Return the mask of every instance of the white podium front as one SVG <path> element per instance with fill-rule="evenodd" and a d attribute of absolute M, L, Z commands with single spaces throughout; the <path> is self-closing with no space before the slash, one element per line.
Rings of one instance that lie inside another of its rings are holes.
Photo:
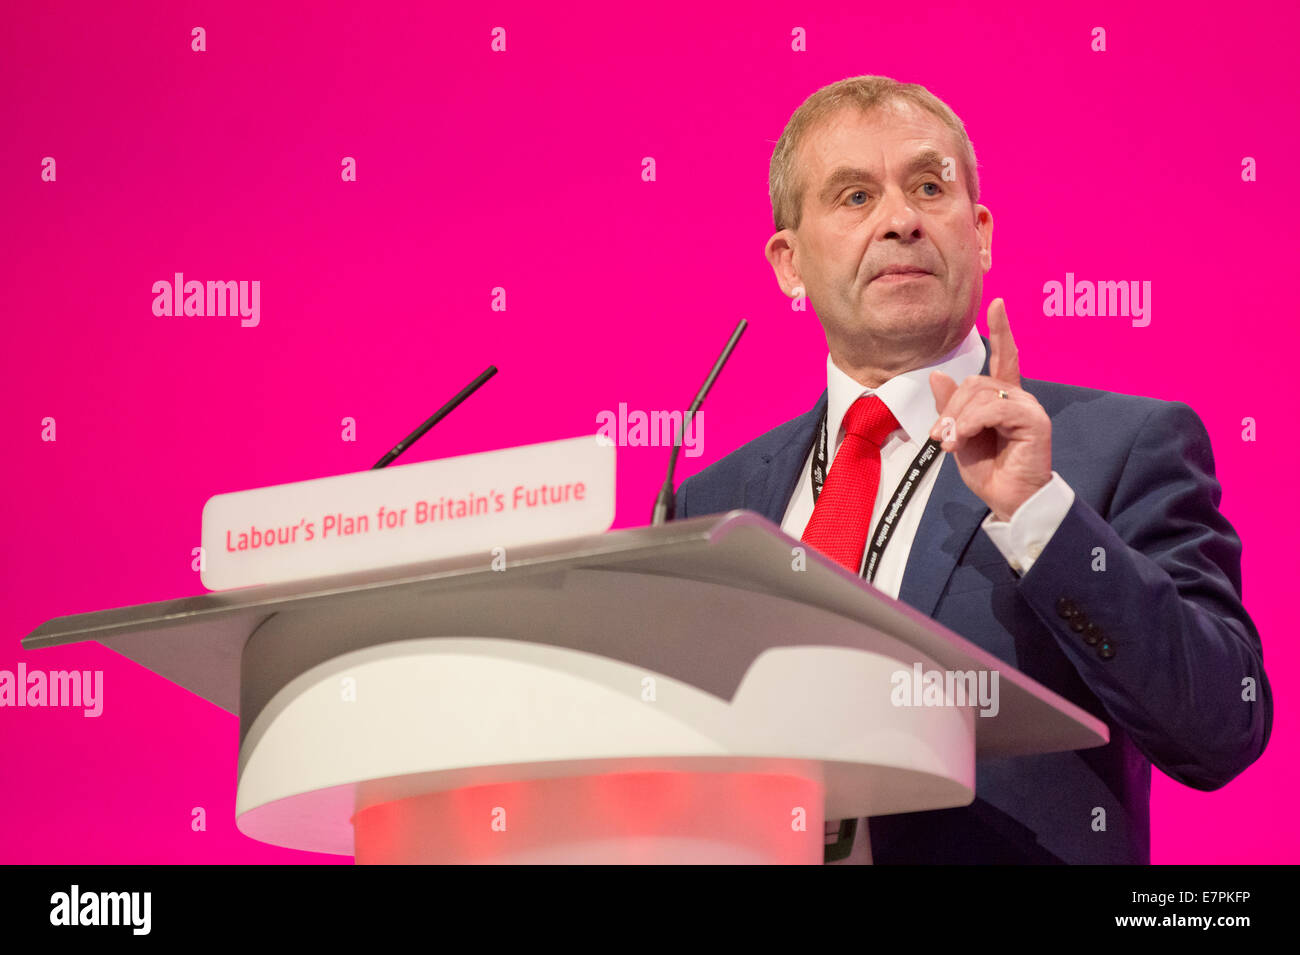
<path fill-rule="evenodd" d="M 824 820 L 948 808 L 973 801 L 976 758 L 1081 749 L 1108 742 L 1105 724 L 986 652 L 808 549 L 802 565 L 791 553 L 801 545 L 756 513 L 737 512 L 518 548 L 499 571 L 484 554 L 302 582 L 269 585 L 61 618 L 45 623 L 22 642 L 26 649 L 95 640 L 241 717 L 236 824 L 248 836 L 275 845 L 354 856 L 360 862 L 821 862 Z M 900 673 L 997 673 L 996 715 L 981 716 L 977 705 L 910 705 L 895 692 Z"/>

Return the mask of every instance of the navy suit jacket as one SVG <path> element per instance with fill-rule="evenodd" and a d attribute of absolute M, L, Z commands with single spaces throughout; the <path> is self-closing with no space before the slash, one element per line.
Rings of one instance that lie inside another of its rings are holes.
<path fill-rule="evenodd" d="M 1066 517 L 1026 574 L 1018 575 L 979 526 L 990 510 L 963 482 L 952 455 L 945 455 L 907 559 L 899 598 L 1108 723 L 1112 740 L 1104 747 L 1035 756 L 978 760 L 976 800 L 965 808 L 871 818 L 869 826 L 873 859 L 876 863 L 1149 863 L 1150 766 L 1197 790 L 1222 788 L 1261 754 L 1271 733 L 1272 707 L 1259 634 L 1241 602 L 1240 539 L 1218 508 L 1221 496 L 1207 430 L 1187 404 L 1024 378 L 1021 386 L 1040 402 L 1052 420 L 1052 465 L 1076 494 Z M 768 432 L 683 482 L 675 497 L 677 520 L 744 507 L 780 525 L 827 401 L 825 391 L 810 411 Z"/>

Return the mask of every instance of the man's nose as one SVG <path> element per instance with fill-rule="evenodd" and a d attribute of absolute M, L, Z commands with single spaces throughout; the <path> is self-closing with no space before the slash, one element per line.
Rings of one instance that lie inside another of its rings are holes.
<path fill-rule="evenodd" d="M 882 198 L 880 228 L 882 238 L 900 239 L 906 241 L 920 238 L 922 234 L 921 218 L 916 208 L 904 193 L 895 187 L 886 190 Z"/>

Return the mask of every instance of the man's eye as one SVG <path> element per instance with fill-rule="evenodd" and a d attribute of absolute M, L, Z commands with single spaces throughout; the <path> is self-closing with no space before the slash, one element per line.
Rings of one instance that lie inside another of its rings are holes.
<path fill-rule="evenodd" d="M 846 202 L 850 205 L 860 205 L 866 201 L 867 193 L 865 190 L 856 190 L 847 196 Z M 922 183 L 922 188 L 929 186 L 933 187 L 938 191 L 927 194 L 927 197 L 935 197 L 943 193 L 943 189 L 939 182 L 928 180 Z M 856 202 L 854 198 L 858 196 L 863 196 L 862 202 Z"/>

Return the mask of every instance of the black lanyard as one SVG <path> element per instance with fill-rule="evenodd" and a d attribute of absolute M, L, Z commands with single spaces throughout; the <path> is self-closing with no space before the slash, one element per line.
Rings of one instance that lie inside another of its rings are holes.
<path fill-rule="evenodd" d="M 911 499 L 921 479 L 938 455 L 941 444 L 933 439 L 928 439 L 903 476 L 886 511 L 881 515 L 872 538 L 863 570 L 863 575 L 868 582 L 873 581 L 879 565 L 879 560 L 890 539 L 895 524 Z M 821 492 L 827 470 L 827 411 L 823 410 L 819 426 L 819 435 L 814 447 L 814 453 L 810 474 L 814 505 Z"/>

